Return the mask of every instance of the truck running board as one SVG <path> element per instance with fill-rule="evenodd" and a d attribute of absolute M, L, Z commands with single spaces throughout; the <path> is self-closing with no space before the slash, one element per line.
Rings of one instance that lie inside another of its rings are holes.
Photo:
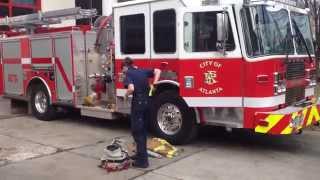
<path fill-rule="evenodd" d="M 119 116 L 112 110 L 107 109 L 100 107 L 96 106 L 98 107 L 79 106 L 78 109 L 79 107 L 81 111 L 81 115 L 84 116 L 97 118 L 110 120 L 114 120 L 119 118 Z"/>

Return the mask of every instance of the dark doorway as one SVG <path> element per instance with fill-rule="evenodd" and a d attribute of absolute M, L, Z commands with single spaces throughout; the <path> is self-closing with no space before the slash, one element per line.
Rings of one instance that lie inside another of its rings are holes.
<path fill-rule="evenodd" d="M 76 6 L 79 7 L 83 8 L 84 9 L 89 9 L 93 8 L 97 9 L 98 13 L 98 16 L 101 16 L 102 14 L 102 0 L 76 0 Z M 91 19 L 80 19 L 82 20 L 77 20 L 77 25 L 86 25 L 91 23 Z M 92 24 L 94 22 L 96 18 L 93 18 L 92 20 Z"/>

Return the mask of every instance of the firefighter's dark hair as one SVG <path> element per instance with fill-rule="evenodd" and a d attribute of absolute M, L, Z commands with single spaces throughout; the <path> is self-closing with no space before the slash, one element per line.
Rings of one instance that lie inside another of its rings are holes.
<path fill-rule="evenodd" d="M 133 61 L 130 57 L 126 57 L 123 62 L 122 64 L 122 68 L 125 67 L 131 67 L 133 65 Z"/>

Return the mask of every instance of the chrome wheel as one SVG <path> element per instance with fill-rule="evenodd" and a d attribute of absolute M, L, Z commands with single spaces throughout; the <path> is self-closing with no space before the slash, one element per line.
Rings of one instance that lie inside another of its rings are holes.
<path fill-rule="evenodd" d="M 180 131 L 180 130 L 182 126 L 182 115 L 180 110 L 176 105 L 169 103 L 165 103 L 167 104 L 163 104 L 159 109 L 157 115 L 157 120 L 159 127 L 165 134 L 169 135 L 173 135 Z"/>
<path fill-rule="evenodd" d="M 34 100 L 35 106 L 37 111 L 42 114 L 46 112 L 48 107 L 47 101 L 47 97 L 45 93 L 41 91 L 40 91 L 36 93 L 35 98 L 35 102 Z"/>

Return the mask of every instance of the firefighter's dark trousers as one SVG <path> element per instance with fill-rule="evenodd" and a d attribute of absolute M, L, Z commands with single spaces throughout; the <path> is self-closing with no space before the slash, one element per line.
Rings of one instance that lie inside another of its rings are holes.
<path fill-rule="evenodd" d="M 136 163 L 140 165 L 148 165 L 147 143 L 147 133 L 149 114 L 149 109 L 150 101 L 148 96 L 144 95 L 138 96 L 140 95 L 134 95 L 133 102 L 132 100 L 131 124 L 131 128 L 132 134 L 137 146 Z"/>

